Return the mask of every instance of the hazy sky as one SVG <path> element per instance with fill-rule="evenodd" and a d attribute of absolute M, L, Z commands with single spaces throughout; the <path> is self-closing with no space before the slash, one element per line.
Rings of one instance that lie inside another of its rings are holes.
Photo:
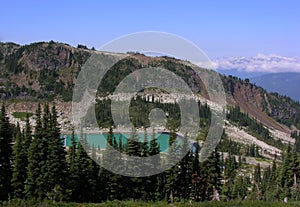
<path fill-rule="evenodd" d="M 254 56 L 260 53 L 267 54 L 276 54 L 284 56 L 300 56 L 300 0 L 284 0 L 280 1 L 272 0 L 238 0 L 234 1 L 226 0 L 185 1 L 165 0 L 133 1 L 129 0 L 119 1 L 110 0 L 104 1 L 57 1 L 53 0 L 37 1 L 21 1 L 8 0 L 0 2 L 1 11 L 0 16 L 0 41 L 11 41 L 23 44 L 39 41 L 47 41 L 51 40 L 68 43 L 75 46 L 80 43 L 96 48 L 113 39 L 126 34 L 143 31 L 162 31 L 176 34 L 188 39 L 195 43 L 211 58 L 226 56 Z"/>

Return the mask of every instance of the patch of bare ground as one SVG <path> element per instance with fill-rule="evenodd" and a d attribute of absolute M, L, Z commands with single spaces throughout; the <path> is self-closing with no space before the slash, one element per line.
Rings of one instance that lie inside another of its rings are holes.
<path fill-rule="evenodd" d="M 238 127 L 234 126 L 228 122 L 227 121 L 225 128 L 226 133 L 228 134 L 228 138 L 229 138 L 237 142 L 241 143 L 245 145 L 249 145 L 254 144 L 262 148 L 261 153 L 264 157 L 270 158 L 273 158 L 273 155 L 279 155 L 283 152 L 281 150 L 273 146 L 269 145 L 244 131 L 244 130 Z"/>

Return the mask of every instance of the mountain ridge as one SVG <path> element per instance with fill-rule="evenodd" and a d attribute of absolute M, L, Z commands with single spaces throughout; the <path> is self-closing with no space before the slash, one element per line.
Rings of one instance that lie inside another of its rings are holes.
<path fill-rule="evenodd" d="M 63 102 L 67 102 L 71 101 L 72 95 L 72 90 L 78 74 L 83 64 L 92 54 L 98 52 L 81 45 L 76 48 L 67 44 L 50 41 L 46 42 L 33 43 L 29 45 L 22 46 L 12 43 L 0 43 L 0 73 L 2 78 L 0 80 L 0 95 L 2 100 L 6 100 L 17 99 L 23 101 L 30 101 L 43 100 L 47 101 L 59 100 Z M 268 93 L 262 88 L 250 83 L 248 79 L 243 80 L 232 76 L 225 76 L 221 75 L 227 98 L 228 104 L 232 106 L 239 106 L 241 110 L 270 127 L 276 129 L 286 132 L 290 132 L 291 127 L 299 127 L 300 119 L 300 105 L 291 99 L 276 94 Z M 165 57 L 148 57 L 142 54 L 132 53 L 130 57 L 123 63 L 124 70 L 135 70 L 139 67 L 155 66 L 162 65 L 185 77 L 188 84 L 205 97 L 205 91 L 204 87 L 201 83 L 201 79 L 194 74 L 189 66 L 190 63 L 173 58 Z"/>

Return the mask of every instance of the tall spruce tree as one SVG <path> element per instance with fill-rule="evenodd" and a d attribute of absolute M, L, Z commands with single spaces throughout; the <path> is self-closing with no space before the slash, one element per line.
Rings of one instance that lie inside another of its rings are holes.
<path fill-rule="evenodd" d="M 12 180 L 13 194 L 15 198 L 19 198 L 20 199 L 24 197 L 25 189 L 25 184 L 27 177 L 28 157 L 28 153 L 29 149 L 32 139 L 31 128 L 28 113 L 26 116 L 25 127 L 22 133 L 21 132 L 18 124 L 14 139 L 15 141 L 13 148 L 13 175 Z"/>
<path fill-rule="evenodd" d="M 181 161 L 179 163 L 180 170 L 178 180 L 179 178 L 178 188 L 180 192 L 180 199 L 181 197 L 185 203 L 189 198 L 190 196 L 190 191 L 192 183 L 191 184 L 192 160 L 192 155 L 191 148 L 189 144 L 187 134 L 183 137 L 180 151 L 180 156 L 182 157 Z"/>
<path fill-rule="evenodd" d="M 150 200 L 152 195 L 151 188 L 152 181 L 151 176 L 147 176 L 140 178 L 141 183 L 140 188 L 141 196 L 141 200 L 146 201 Z M 148 136 L 146 128 L 144 128 L 144 139 L 142 144 L 141 145 L 141 157 L 149 157 L 150 155 L 150 149 L 148 140 Z M 144 165 L 150 168 L 152 167 L 151 164 L 153 163 L 149 162 L 144 162 Z"/>
<path fill-rule="evenodd" d="M 27 156 L 23 148 L 24 140 L 23 134 L 21 132 L 20 127 L 18 122 L 17 124 L 16 133 L 14 138 L 15 142 L 13 146 L 13 171 L 11 183 L 12 183 L 13 193 L 14 197 L 17 198 L 22 199 L 23 197 L 24 187 L 24 183 L 26 179 L 27 157 Z"/>
<path fill-rule="evenodd" d="M 280 174 L 280 186 L 283 187 L 286 185 L 291 187 L 292 183 L 293 183 L 293 179 L 292 175 L 293 173 L 291 167 L 290 169 L 291 164 L 291 160 L 292 148 L 290 144 L 289 144 L 286 151 L 283 155 L 283 161 Z"/>
<path fill-rule="evenodd" d="M 49 106 L 50 105 L 46 104 L 44 106 L 42 118 L 42 129 L 40 142 L 38 146 L 38 151 L 40 163 L 39 161 L 39 173 L 36 179 L 37 181 L 38 193 L 38 197 L 42 199 L 47 198 L 45 197 L 50 197 L 49 193 L 52 189 L 50 183 L 47 179 L 50 177 L 51 171 L 49 172 L 49 163 L 48 156 L 49 150 L 50 144 L 49 146 L 49 141 L 52 140 L 52 130 L 51 115 L 50 111 Z"/>
<path fill-rule="evenodd" d="M 211 200 L 213 194 L 213 190 L 220 190 L 221 184 L 221 180 L 220 182 L 221 176 L 221 175 L 220 155 L 217 150 L 216 148 L 214 151 L 206 161 L 202 163 L 201 172 L 202 181 L 204 184 L 204 190 L 202 193 L 202 199 L 207 200 Z"/>
<path fill-rule="evenodd" d="M 90 196 L 91 197 L 90 201 L 96 203 L 94 202 L 99 202 L 102 200 L 102 196 L 98 193 L 100 193 L 100 180 L 98 176 L 99 172 L 99 166 L 96 162 L 98 159 L 96 152 L 96 148 L 93 146 L 92 145 L 91 152 L 91 156 L 89 160 L 89 164 L 88 168 L 89 174 L 90 192 L 91 193 Z"/>
<path fill-rule="evenodd" d="M 76 152 L 75 165 L 75 169 L 77 172 L 78 179 L 76 184 L 76 188 L 74 190 L 73 195 L 75 199 L 76 202 L 91 202 L 93 198 L 92 197 L 92 193 L 90 188 L 91 186 L 91 178 L 90 163 L 90 159 L 92 159 L 88 156 L 88 152 L 84 150 L 87 149 L 88 145 L 86 138 L 87 137 L 83 137 L 78 144 L 78 148 Z"/>
<path fill-rule="evenodd" d="M 40 104 L 38 107 L 36 114 L 36 123 L 33 142 L 30 145 L 28 155 L 28 165 L 27 178 L 25 188 L 25 193 L 28 198 L 37 198 L 41 199 L 46 198 L 53 200 L 61 200 L 62 198 L 64 185 L 63 181 L 65 174 L 65 152 L 62 140 L 60 137 L 60 132 L 55 107 L 53 107 L 51 113 L 47 104 L 44 107 L 43 116 L 42 116 Z"/>
<path fill-rule="evenodd" d="M 277 166 L 277 160 L 276 162 L 277 157 L 275 155 L 275 157 L 272 164 L 270 178 L 269 182 L 268 182 L 266 198 L 267 202 L 269 200 L 278 200 L 279 198 L 279 191 L 278 193 L 279 183 L 278 185 L 279 180 L 278 178 L 279 172 L 278 172 L 279 170 Z"/>
<path fill-rule="evenodd" d="M 242 200 L 247 196 L 248 192 L 248 186 L 246 180 L 247 178 L 245 176 L 241 175 L 239 177 L 238 175 L 233 185 L 232 192 L 232 197 L 233 199 Z"/>
<path fill-rule="evenodd" d="M 173 203 L 176 198 L 180 199 L 179 198 L 179 192 L 177 187 L 178 183 L 178 178 L 180 170 L 179 166 L 180 165 L 176 164 L 175 165 L 166 171 L 166 184 L 165 189 L 166 187 L 167 198 L 168 202 Z M 175 130 L 175 126 L 172 126 L 171 129 L 169 137 L 169 144 L 167 160 L 168 163 L 167 164 L 171 166 L 174 164 L 174 160 L 177 160 L 177 156 L 180 156 L 177 154 L 178 150 L 177 148 L 176 141 L 177 135 Z"/>
<path fill-rule="evenodd" d="M 0 113 L 0 200 L 7 200 L 11 191 L 12 168 L 11 164 L 12 148 L 12 134 L 13 134 L 11 126 L 10 127 L 8 116 L 7 118 L 5 107 L 3 103 Z"/>
<path fill-rule="evenodd" d="M 113 183 L 112 177 L 113 175 L 110 171 L 103 167 L 101 167 L 100 170 L 99 175 L 100 173 L 100 182 L 102 186 L 101 190 L 101 194 L 103 198 L 103 200 L 112 200 L 116 198 L 117 197 L 116 193 L 117 194 L 115 187 L 117 187 L 117 184 Z M 114 135 L 112 127 L 111 126 L 107 135 L 107 141 L 106 148 L 103 154 L 103 156 L 101 162 L 102 162 L 104 166 L 108 166 L 112 163 L 111 160 L 112 159 L 114 155 L 113 152 L 113 147 L 112 149 Z"/>
<path fill-rule="evenodd" d="M 48 121 L 50 123 L 44 123 L 44 129 L 46 133 L 48 149 L 46 155 L 46 171 L 43 178 L 47 184 L 45 190 L 48 198 L 54 200 L 62 200 L 64 192 L 63 192 L 66 187 L 64 182 L 66 174 L 66 162 L 65 164 L 66 155 L 63 144 L 63 140 L 60 135 L 60 130 L 59 125 L 57 121 L 57 115 L 55 107 L 53 105 Z M 47 109 L 44 116 L 47 116 Z"/>
<path fill-rule="evenodd" d="M 137 162 L 133 159 L 128 158 L 127 163 L 127 171 L 135 175 L 135 177 L 132 177 L 128 179 L 127 188 L 127 192 L 130 192 L 131 196 L 131 198 L 135 199 L 139 199 L 141 196 L 142 183 L 142 179 L 139 177 L 141 174 L 141 169 Z M 142 152 L 141 144 L 138 140 L 138 136 L 135 128 L 133 128 L 129 139 L 127 143 L 126 152 L 131 158 L 134 157 L 140 157 Z"/>
<path fill-rule="evenodd" d="M 197 139 L 197 141 L 193 145 L 193 151 L 191 160 L 192 164 L 191 169 L 192 167 L 191 176 L 190 178 L 192 183 L 190 194 L 190 196 L 191 200 L 196 201 L 200 201 L 200 197 L 201 191 L 202 190 L 204 189 L 201 189 L 202 184 L 202 180 L 200 176 L 200 159 L 199 161 L 200 146 Z"/>
<path fill-rule="evenodd" d="M 260 164 L 257 164 L 254 169 L 253 179 L 252 196 L 253 201 L 254 199 L 261 200 L 262 196 L 261 185 L 262 178 L 261 180 L 261 171 Z"/>
<path fill-rule="evenodd" d="M 149 148 L 149 156 L 152 156 L 150 166 L 151 170 L 153 174 L 157 172 L 161 167 L 161 162 L 159 154 L 160 152 L 160 148 L 156 138 L 156 136 L 154 128 L 153 127 L 152 135 Z M 161 179 L 164 173 L 159 173 L 161 174 L 157 174 L 150 176 L 149 181 L 150 179 L 150 183 L 148 184 L 149 196 L 152 201 L 155 201 L 156 199 L 160 199 L 161 194 L 163 190 L 163 183 L 159 183 L 158 181 L 164 181 Z"/>
<path fill-rule="evenodd" d="M 76 163 L 76 158 L 77 144 L 78 144 L 75 138 L 74 130 L 73 128 L 70 140 L 71 141 L 71 145 L 68 151 L 67 158 L 68 174 L 69 176 L 67 177 L 68 181 L 68 187 L 67 185 L 69 199 L 72 201 L 74 201 L 76 200 L 76 196 L 77 184 L 79 177 L 77 168 Z"/>
<path fill-rule="evenodd" d="M 264 200 L 267 200 L 268 196 L 268 185 L 270 185 L 271 169 L 271 168 L 269 165 L 264 171 L 261 183 L 261 189 L 262 195 Z"/>
<path fill-rule="evenodd" d="M 23 147 L 24 153 L 26 153 L 27 158 L 26 165 L 27 167 L 28 163 L 28 152 L 30 145 L 32 141 L 32 134 L 30 122 L 28 114 L 27 113 L 26 118 L 24 132 L 23 131 L 24 136 Z"/>
<path fill-rule="evenodd" d="M 224 184 L 222 187 L 222 194 L 225 196 L 226 200 L 230 200 L 232 197 L 231 193 L 234 185 L 234 181 L 236 174 L 237 165 L 235 157 L 230 154 L 229 153 L 228 158 L 225 159 L 225 168 L 223 174 Z"/>
<path fill-rule="evenodd" d="M 28 155 L 27 180 L 26 178 L 25 185 L 25 194 L 27 198 L 38 198 L 40 194 L 39 191 L 39 187 L 37 179 L 40 175 L 41 173 L 40 169 L 41 163 L 45 162 L 42 157 L 40 153 L 43 131 L 43 129 L 41 117 L 41 107 L 39 103 L 35 116 L 36 124 L 34 134 L 34 138 L 31 143 L 29 148 Z"/>

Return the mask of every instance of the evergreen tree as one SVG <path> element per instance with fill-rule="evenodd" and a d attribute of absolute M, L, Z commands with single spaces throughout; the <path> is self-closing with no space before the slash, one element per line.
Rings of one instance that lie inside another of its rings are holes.
<path fill-rule="evenodd" d="M 112 178 L 112 173 L 103 167 L 101 167 L 100 170 L 100 182 L 102 185 L 102 189 L 101 193 L 105 201 L 106 200 L 112 200 L 116 198 L 117 191 L 116 193 L 115 190 L 115 183 L 113 183 Z M 112 145 L 113 145 L 113 140 L 114 136 L 112 127 L 110 127 L 107 137 L 107 142 L 105 151 L 102 158 L 102 162 L 104 166 L 108 166 L 112 163 L 111 160 L 114 156 Z"/>
<path fill-rule="evenodd" d="M 245 179 L 247 179 L 243 177 L 245 176 L 237 176 L 237 177 L 233 185 L 232 194 L 232 198 L 240 200 L 243 200 L 247 195 L 247 190 L 248 192 L 247 188 L 247 186 L 248 188 L 247 183 Z"/>
<path fill-rule="evenodd" d="M 72 130 L 72 133 L 70 141 L 71 141 L 71 145 L 68 151 L 67 159 L 68 169 L 68 175 L 70 175 L 66 178 L 68 178 L 68 193 L 70 197 L 71 202 L 72 201 L 76 200 L 76 195 L 75 193 L 77 189 L 77 184 L 79 177 L 77 168 L 76 163 L 76 156 L 77 146 L 77 142 L 75 138 L 74 130 Z"/>
<path fill-rule="evenodd" d="M 28 114 L 26 116 L 25 127 L 23 131 L 23 135 L 24 137 L 22 145 L 23 149 L 22 147 L 24 157 L 23 162 L 24 160 L 24 166 L 26 166 L 26 171 L 24 171 L 24 176 L 27 178 L 28 159 L 28 154 L 29 150 L 32 140 L 32 134 L 31 127 Z M 25 189 L 25 184 L 24 186 L 24 191 Z M 25 178 L 24 185 L 26 180 Z"/>
<path fill-rule="evenodd" d="M 286 185 L 291 187 L 293 182 L 293 178 L 292 176 L 293 172 L 291 168 L 290 169 L 291 164 L 291 160 L 292 148 L 290 144 L 289 144 L 286 151 L 283 156 L 283 161 L 280 174 L 280 181 L 279 183 L 281 187 L 284 187 Z"/>
<path fill-rule="evenodd" d="M 201 172 L 201 174 L 203 185 L 204 190 L 202 194 L 202 199 L 207 200 L 211 200 L 213 194 L 213 190 L 220 190 L 221 182 L 220 183 L 221 175 L 220 156 L 216 148 L 214 151 L 206 161 L 202 163 Z"/>
<path fill-rule="evenodd" d="M 96 154 L 96 150 L 94 146 L 92 146 L 91 152 L 91 156 L 89 160 L 89 164 L 88 168 L 89 174 L 89 181 L 88 181 L 90 185 L 90 202 L 98 202 L 102 200 L 100 193 L 99 195 L 100 190 L 99 189 L 100 185 L 100 180 L 98 176 L 99 172 L 99 167 L 97 163 L 94 161 L 98 159 L 98 158 Z"/>
<path fill-rule="evenodd" d="M 57 115 L 55 107 L 53 105 L 51 112 L 49 122 L 45 128 L 46 124 L 44 122 L 45 132 L 50 133 L 45 135 L 48 137 L 47 141 L 48 149 L 46 159 L 46 172 L 44 176 L 44 180 L 46 181 L 47 185 L 45 190 L 48 197 L 55 200 L 61 200 L 64 192 L 63 191 L 65 188 L 64 178 L 66 177 L 66 170 L 65 166 L 66 166 L 65 160 L 66 156 L 63 144 L 63 140 L 60 135 L 60 130 L 59 125 L 57 121 Z"/>
<path fill-rule="evenodd" d="M 127 144 L 127 148 L 126 153 L 130 156 L 128 160 L 127 161 L 127 170 L 133 174 L 135 175 L 135 177 L 131 177 L 128 181 L 127 186 L 127 192 L 130 192 L 131 196 L 131 198 L 135 199 L 139 199 L 141 196 L 141 191 L 143 183 L 142 182 L 142 178 L 139 177 L 141 168 L 136 161 L 130 158 L 131 157 L 140 157 L 142 153 L 140 141 L 139 143 L 138 139 L 135 127 L 134 129 L 133 127 L 132 132 Z"/>
<path fill-rule="evenodd" d="M 32 141 L 32 134 L 29 118 L 28 114 L 27 113 L 26 117 L 24 133 L 23 132 L 24 136 L 23 149 L 26 154 L 27 158 L 28 157 L 28 152 L 30 145 Z M 28 158 L 27 160 L 26 163 L 26 167 L 28 163 Z"/>
<path fill-rule="evenodd" d="M 143 157 L 147 157 L 149 154 L 149 148 L 148 137 L 146 127 L 144 130 L 144 139 L 142 144 L 141 145 L 141 156 Z"/>
<path fill-rule="evenodd" d="M 157 171 L 159 168 L 160 170 L 160 163 L 161 161 L 159 155 L 160 151 L 160 147 L 155 136 L 155 132 L 153 129 L 152 136 L 150 143 L 149 152 L 149 156 L 152 156 L 152 163 L 150 163 L 150 164 L 153 169 L 153 173 Z M 156 157 L 153 157 L 154 156 Z"/>
<path fill-rule="evenodd" d="M 180 156 L 182 156 L 183 157 L 179 163 L 180 170 L 178 180 L 179 178 L 178 187 L 180 192 L 180 196 L 183 200 L 185 202 L 189 199 L 190 195 L 191 180 L 192 164 L 192 155 L 191 148 L 188 142 L 188 138 L 187 135 L 185 135 L 182 141 L 181 148 L 181 152 Z"/>
<path fill-rule="evenodd" d="M 25 188 L 25 192 L 28 198 L 38 198 L 42 199 L 46 197 L 52 200 L 61 200 L 62 198 L 64 186 L 63 182 L 65 175 L 65 151 L 63 145 L 62 139 L 60 137 L 60 130 L 57 121 L 57 117 L 55 107 L 53 107 L 51 113 L 50 113 L 48 104 L 44 106 L 44 111 L 42 119 L 41 116 L 41 109 L 39 104 L 36 114 L 36 124 L 35 129 L 34 138 L 29 148 L 28 157 L 28 165 L 27 178 Z"/>
<path fill-rule="evenodd" d="M 200 147 L 197 140 L 197 142 L 194 143 L 193 148 L 194 151 L 191 156 L 192 156 L 191 159 L 192 164 L 191 168 L 191 175 L 190 180 L 191 178 L 192 184 L 190 194 L 190 198 L 195 201 L 199 201 L 200 199 L 200 195 L 203 190 L 201 186 L 203 186 L 202 180 L 200 177 L 200 163 L 199 159 Z"/>
<path fill-rule="evenodd" d="M 260 164 L 257 164 L 254 169 L 253 181 L 252 194 L 252 199 L 254 199 L 261 200 L 262 196 L 261 185 L 261 171 Z"/>
<path fill-rule="evenodd" d="M 11 183 L 12 183 L 13 193 L 15 198 L 23 199 L 24 186 L 24 183 L 26 179 L 26 168 L 27 158 L 24 150 L 23 149 L 23 142 L 24 138 L 23 135 L 20 130 L 19 123 L 17 123 L 17 129 L 16 133 L 15 138 L 14 137 L 15 142 L 13 146 L 13 171 Z"/>
<path fill-rule="evenodd" d="M 125 200 L 123 199 L 130 198 L 134 195 L 133 193 L 133 189 L 131 181 L 131 178 L 117 174 L 112 172 L 108 172 L 109 178 L 109 183 L 108 183 L 110 191 L 109 199 L 112 200 L 116 199 L 121 200 Z M 115 169 L 119 172 L 121 172 L 126 169 L 126 170 L 130 170 L 127 166 L 123 164 L 123 162 L 119 163 L 122 158 L 120 154 L 115 152 L 118 148 L 116 145 L 114 147 L 114 140 L 116 139 L 111 127 L 109 133 L 108 142 L 109 146 L 106 150 L 105 156 L 107 164 L 108 165 L 109 165 L 111 169 Z M 126 152 L 126 151 L 128 147 L 129 146 L 125 145 L 124 149 L 120 150 Z M 139 151 L 141 150 L 139 145 Z M 111 141 L 112 143 L 113 145 L 111 145 Z"/>
<path fill-rule="evenodd" d="M 257 164 L 254 169 L 254 181 L 258 183 L 261 183 L 261 171 L 260 164 Z"/>
<path fill-rule="evenodd" d="M 157 175 L 157 174 L 150 176 L 148 180 L 144 185 L 148 185 L 149 199 L 153 201 L 154 201 L 161 198 L 161 196 L 163 189 L 163 185 L 159 185 L 159 183 L 158 182 L 163 174 L 164 173 L 160 173 L 160 174 Z M 153 128 L 152 137 L 150 142 L 149 151 L 149 156 L 153 156 L 151 158 L 152 163 L 150 163 L 150 167 L 151 167 L 153 173 L 158 172 L 156 171 L 160 169 L 160 162 L 161 162 L 159 154 L 160 152 L 159 145 L 155 136 L 155 132 Z"/>
<path fill-rule="evenodd" d="M 43 147 L 41 144 L 42 140 L 43 130 L 41 118 L 41 107 L 39 104 L 36 113 L 36 124 L 34 134 L 34 138 L 31 143 L 29 148 L 28 155 L 27 180 L 26 178 L 25 187 L 25 193 L 27 198 L 38 198 L 40 194 L 39 191 L 39 186 L 37 180 L 41 173 L 40 169 L 41 163 L 45 162 L 45 161 L 41 155 L 40 152 L 41 147 Z"/>
<path fill-rule="evenodd" d="M 93 181 L 92 176 L 93 173 L 91 167 L 91 159 L 88 155 L 88 154 L 89 153 L 84 150 L 87 149 L 88 145 L 86 138 L 86 137 L 80 139 L 76 153 L 75 162 L 75 169 L 77 172 L 78 179 L 73 192 L 73 198 L 74 196 L 76 202 L 89 202 L 93 201 L 94 197 L 93 199 L 94 192 L 91 188 L 94 183 L 94 179 Z"/>
<path fill-rule="evenodd" d="M 226 198 L 226 200 L 230 200 L 232 197 L 231 193 L 234 185 L 234 182 L 236 174 L 237 165 L 236 161 L 235 156 L 233 156 L 229 154 L 228 158 L 225 161 L 225 167 L 223 175 L 224 176 L 223 178 L 225 182 L 222 188 L 222 193 Z"/>
<path fill-rule="evenodd" d="M 265 170 L 263 174 L 262 180 L 261 183 L 261 190 L 263 198 L 263 199 L 267 200 L 268 197 L 269 199 L 268 191 L 267 193 L 268 189 L 268 185 L 272 184 L 270 183 L 271 173 L 271 168 L 269 165 Z"/>
<path fill-rule="evenodd" d="M 50 176 L 51 170 L 49 173 L 49 162 L 48 157 L 49 157 L 48 153 L 50 152 L 49 150 L 50 144 L 49 146 L 49 141 L 52 140 L 52 131 L 51 116 L 49 106 L 50 105 L 46 104 L 44 106 L 42 118 L 42 130 L 40 136 L 41 137 L 40 142 L 38 146 L 38 154 L 40 162 L 39 163 L 39 170 L 38 168 L 39 173 L 36 179 L 37 183 L 38 193 L 38 197 L 42 199 L 46 198 L 46 197 L 50 198 L 49 191 L 52 191 L 51 187 L 53 186 L 49 185 L 48 179 L 51 175 Z"/>
<path fill-rule="evenodd" d="M 153 179 L 152 176 L 147 176 L 145 177 L 141 177 L 140 179 L 141 183 L 140 187 L 141 195 L 141 200 L 146 201 L 153 199 L 153 194 L 151 185 L 157 185 L 155 181 L 154 184 L 152 184 Z M 142 144 L 141 145 L 142 149 L 141 150 L 141 157 L 147 157 L 151 156 L 150 153 L 150 149 L 148 140 L 148 136 L 146 128 L 144 128 L 144 139 Z M 143 164 L 152 170 L 153 168 L 152 163 L 151 161 L 147 162 L 147 161 Z M 155 177 L 154 175 L 153 177 Z"/>
<path fill-rule="evenodd" d="M 167 161 L 168 162 L 167 164 L 171 166 L 175 165 L 166 171 L 166 187 L 165 185 L 167 196 L 168 202 L 173 203 L 175 199 L 179 199 L 179 197 L 180 195 L 177 187 L 178 183 L 178 178 L 180 170 L 179 165 L 177 164 L 174 165 L 174 164 L 174 160 L 178 160 L 177 159 L 176 157 L 180 156 L 176 153 L 178 153 L 176 145 L 176 141 L 177 135 L 175 129 L 174 125 L 171 129 L 169 139 L 169 145 Z"/>
<path fill-rule="evenodd" d="M 5 107 L 3 103 L 0 114 L 0 200 L 7 200 L 11 191 L 12 168 L 11 164 L 12 148 L 12 129 L 9 123 L 9 120 L 6 114 Z"/>

